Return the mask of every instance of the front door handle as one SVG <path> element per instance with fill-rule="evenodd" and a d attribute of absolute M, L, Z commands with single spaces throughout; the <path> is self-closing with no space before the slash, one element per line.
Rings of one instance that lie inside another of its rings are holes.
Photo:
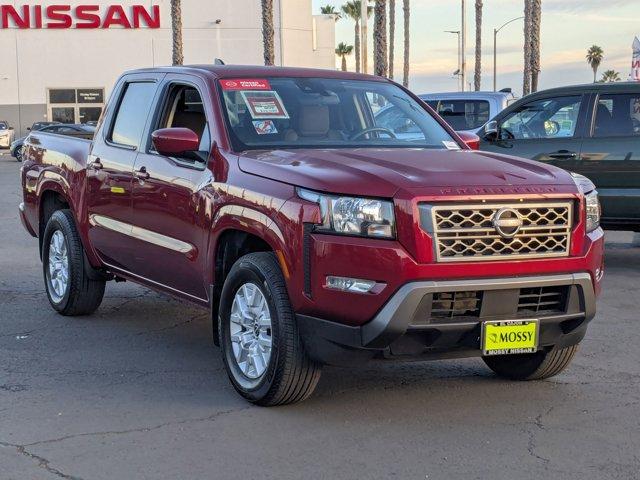
<path fill-rule="evenodd" d="M 566 159 L 575 158 L 577 157 L 577 153 L 566 150 L 560 150 L 560 151 L 548 154 L 549 158 L 560 159 Z"/>
<path fill-rule="evenodd" d="M 89 167 L 93 169 L 94 170 L 102 170 L 104 167 L 102 163 L 101 162 L 100 158 L 96 158 L 93 162 L 89 164 Z"/>
<path fill-rule="evenodd" d="M 136 177 L 140 180 L 146 180 L 150 178 L 150 174 L 147 171 L 146 167 L 142 165 L 142 167 L 134 172 Z"/>

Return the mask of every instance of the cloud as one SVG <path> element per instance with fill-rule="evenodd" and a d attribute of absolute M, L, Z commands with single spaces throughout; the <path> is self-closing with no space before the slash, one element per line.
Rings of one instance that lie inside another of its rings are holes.
<path fill-rule="evenodd" d="M 639 0 L 607 0 L 605 8 L 603 0 L 545 0 L 543 3 L 543 10 L 548 11 L 552 11 L 577 13 L 593 11 L 601 13 L 603 8 L 610 9 L 613 7 L 623 7 L 629 5 L 637 5 Z"/>

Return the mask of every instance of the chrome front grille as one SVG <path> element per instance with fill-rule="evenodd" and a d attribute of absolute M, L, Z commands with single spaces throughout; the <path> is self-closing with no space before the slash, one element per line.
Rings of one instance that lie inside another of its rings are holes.
<path fill-rule="evenodd" d="M 436 260 L 440 262 L 465 261 L 484 261 L 509 258 L 561 257 L 569 254 L 570 240 L 572 225 L 572 202 L 561 202 L 519 203 L 502 204 L 494 203 L 461 205 L 421 205 L 421 220 L 423 227 L 434 236 Z"/>

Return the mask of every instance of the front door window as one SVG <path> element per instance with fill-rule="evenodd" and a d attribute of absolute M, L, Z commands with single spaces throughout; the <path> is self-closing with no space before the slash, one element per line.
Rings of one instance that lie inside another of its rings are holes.
<path fill-rule="evenodd" d="M 505 140 L 561 138 L 574 137 L 581 103 L 581 96 L 567 96 L 550 98 L 534 101 L 524 105 L 504 119 L 500 126 L 500 139 Z"/>

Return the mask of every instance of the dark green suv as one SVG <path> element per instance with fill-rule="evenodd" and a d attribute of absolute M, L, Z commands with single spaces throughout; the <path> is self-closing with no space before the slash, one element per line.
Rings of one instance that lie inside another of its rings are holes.
<path fill-rule="evenodd" d="M 564 87 L 542 91 L 526 96 L 505 109 L 479 131 L 482 150 L 491 151 L 528 158 L 555 165 L 590 178 L 595 184 L 598 190 L 603 210 L 602 224 L 608 228 L 640 231 L 640 83 L 621 82 Z"/>

